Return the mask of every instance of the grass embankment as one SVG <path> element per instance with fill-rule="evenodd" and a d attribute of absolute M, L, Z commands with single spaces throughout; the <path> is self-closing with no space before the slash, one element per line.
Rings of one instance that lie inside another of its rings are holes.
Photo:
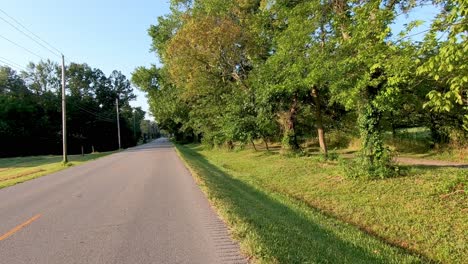
<path fill-rule="evenodd" d="M 274 263 L 414 263 L 433 260 L 449 263 L 460 263 L 468 259 L 467 244 L 468 235 L 467 198 L 466 193 L 453 191 L 467 182 L 468 170 L 453 168 L 410 168 L 408 176 L 376 181 L 356 181 L 343 178 L 340 167 L 334 162 L 322 162 L 319 157 L 287 157 L 269 152 L 246 150 L 239 151 L 209 150 L 197 145 L 178 146 L 177 148 L 195 175 L 208 197 L 231 228 L 234 237 L 240 241 L 242 250 L 259 262 Z M 420 258 L 407 252 L 417 253 Z"/>
<path fill-rule="evenodd" d="M 85 162 L 111 154 L 116 152 L 105 152 L 101 153 L 85 154 L 85 156 L 77 155 L 72 155 L 68 156 L 69 160 L 69 163 L 65 165 L 62 162 L 62 156 L 38 156 L 26 157 L 4 158 L 0 159 L 0 189 L 49 174 L 58 171 L 65 169 L 71 166 L 81 164 Z"/>

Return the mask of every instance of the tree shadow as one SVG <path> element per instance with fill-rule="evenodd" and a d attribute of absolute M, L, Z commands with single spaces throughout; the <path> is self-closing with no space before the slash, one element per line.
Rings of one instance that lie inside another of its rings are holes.
<path fill-rule="evenodd" d="M 31 156 L 25 157 L 3 158 L 0 159 L 0 172 L 5 171 L 8 169 L 27 168 L 41 166 L 50 165 L 48 164 L 58 163 L 62 162 L 62 156 L 52 155 L 47 156 Z M 73 163 L 74 161 L 78 161 L 82 162 L 95 159 L 104 156 L 111 154 L 108 151 L 103 153 L 95 153 L 85 154 L 84 156 L 78 155 L 68 155 L 69 162 Z"/>
<path fill-rule="evenodd" d="M 169 144 L 149 144 L 135 147 L 124 150 L 123 152 L 149 152 L 153 151 L 157 149 L 170 149 L 174 147 L 172 144 L 168 143 Z"/>
<path fill-rule="evenodd" d="M 226 207 L 222 210 L 233 218 L 241 221 L 246 230 L 235 234 L 239 236 L 248 236 L 247 240 L 255 239 L 257 247 L 253 249 L 255 256 L 282 263 L 419 263 L 423 261 L 420 257 L 410 254 L 399 248 L 392 247 L 374 237 L 368 235 L 354 227 L 341 222 L 331 217 L 326 216 L 313 209 L 301 210 L 303 205 L 296 201 L 291 201 L 277 194 L 267 194 L 219 169 L 194 150 L 180 145 L 180 149 L 187 160 L 199 173 L 204 185 L 208 187 L 208 196 L 215 200 L 221 200 Z"/>
<path fill-rule="evenodd" d="M 4 158 L 0 159 L 0 168 L 18 168 L 25 167 L 23 168 L 32 167 L 48 164 L 51 163 L 59 162 L 63 159 L 59 156 L 33 156 L 29 157 L 22 157 L 8 158 Z"/>

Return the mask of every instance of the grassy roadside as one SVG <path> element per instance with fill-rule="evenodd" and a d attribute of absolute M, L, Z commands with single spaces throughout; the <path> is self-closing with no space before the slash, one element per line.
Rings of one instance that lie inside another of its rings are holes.
<path fill-rule="evenodd" d="M 332 211 L 323 214 L 325 207 L 313 206 L 310 202 L 316 200 L 303 189 L 311 190 L 317 197 L 321 197 L 333 204 L 339 201 L 329 197 L 343 195 L 342 191 L 330 192 L 315 183 L 308 183 L 308 179 L 315 174 L 319 178 L 324 177 L 317 172 L 323 168 L 316 160 L 312 167 L 301 160 L 304 158 L 287 158 L 262 152 L 243 151 L 235 152 L 228 152 L 220 150 L 204 150 L 202 146 L 192 145 L 184 146 L 176 145 L 178 152 L 185 161 L 211 202 L 229 226 L 234 237 L 240 241 L 242 250 L 258 263 L 417 263 L 429 261 L 424 257 L 419 257 L 365 233 L 357 227 L 327 215 L 336 213 Z M 364 214 L 370 209 L 368 205 L 366 210 L 360 211 L 357 203 L 345 202 L 344 206 L 370 220 L 372 216 Z M 321 184 L 333 186 L 338 185 L 344 180 L 331 177 Z M 290 166 L 295 166 L 297 162 L 305 164 L 292 172 Z M 357 195 L 362 197 L 361 202 L 371 198 L 364 195 Z M 352 187 L 356 193 L 363 192 Z M 287 182 L 293 183 L 295 187 L 287 184 Z M 383 223 L 387 219 L 380 219 Z"/>
<path fill-rule="evenodd" d="M 69 155 L 69 162 L 66 166 L 62 164 L 62 156 L 38 156 L 26 157 L 4 158 L 0 159 L 0 189 L 6 187 L 10 186 L 36 178 L 55 172 L 65 169 L 71 166 L 78 165 L 116 152 L 105 152 L 101 153 L 86 154 L 85 156 L 77 155 Z"/>

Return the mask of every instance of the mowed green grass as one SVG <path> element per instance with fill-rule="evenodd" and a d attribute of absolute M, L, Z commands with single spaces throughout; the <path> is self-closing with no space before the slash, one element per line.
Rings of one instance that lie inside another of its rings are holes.
<path fill-rule="evenodd" d="M 264 151 L 243 150 L 239 151 L 211 150 L 199 145 L 177 145 L 177 149 L 190 168 L 210 200 L 230 227 L 235 238 L 239 240 L 243 251 L 260 263 L 412 263 L 429 262 L 462 263 L 468 259 L 467 245 L 468 237 L 468 200 L 466 194 L 468 170 L 456 168 L 408 168 L 408 176 L 376 181 L 360 181 L 343 179 L 341 170 L 336 162 L 322 162 L 319 157 L 288 157 Z"/>
<path fill-rule="evenodd" d="M 65 169 L 71 166 L 77 165 L 92 160 L 111 154 L 116 152 L 105 152 L 101 153 L 86 154 L 85 156 L 77 155 L 72 155 L 68 156 L 69 160 L 69 163 L 65 165 L 62 164 L 62 156 L 36 156 L 26 157 L 4 158 L 0 158 L 0 189 L 49 174 L 55 172 Z"/>

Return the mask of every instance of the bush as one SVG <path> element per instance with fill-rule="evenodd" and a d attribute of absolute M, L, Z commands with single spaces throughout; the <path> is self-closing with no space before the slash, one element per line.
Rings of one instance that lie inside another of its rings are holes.
<path fill-rule="evenodd" d="M 349 146 L 352 139 L 352 137 L 349 132 L 341 131 L 332 131 L 327 134 L 326 138 L 327 140 L 327 144 L 329 148 L 345 149 Z"/>
<path fill-rule="evenodd" d="M 372 159 L 368 156 L 364 155 L 361 151 L 355 159 L 347 160 L 341 160 L 340 163 L 346 177 L 352 179 L 364 179 L 369 180 L 391 178 L 400 175 L 400 168 L 393 162 L 393 157 L 388 149 L 383 152 L 382 156 L 378 159 Z"/>
<path fill-rule="evenodd" d="M 449 146 L 453 149 L 462 149 L 468 147 L 468 131 L 464 130 L 458 130 L 454 129 L 449 132 L 450 143 Z"/>
<path fill-rule="evenodd" d="M 327 155 L 323 154 L 325 153 L 320 153 L 320 161 L 324 162 L 329 161 L 336 161 L 340 159 L 339 155 L 336 151 L 336 149 L 335 149 L 328 151 Z"/>

